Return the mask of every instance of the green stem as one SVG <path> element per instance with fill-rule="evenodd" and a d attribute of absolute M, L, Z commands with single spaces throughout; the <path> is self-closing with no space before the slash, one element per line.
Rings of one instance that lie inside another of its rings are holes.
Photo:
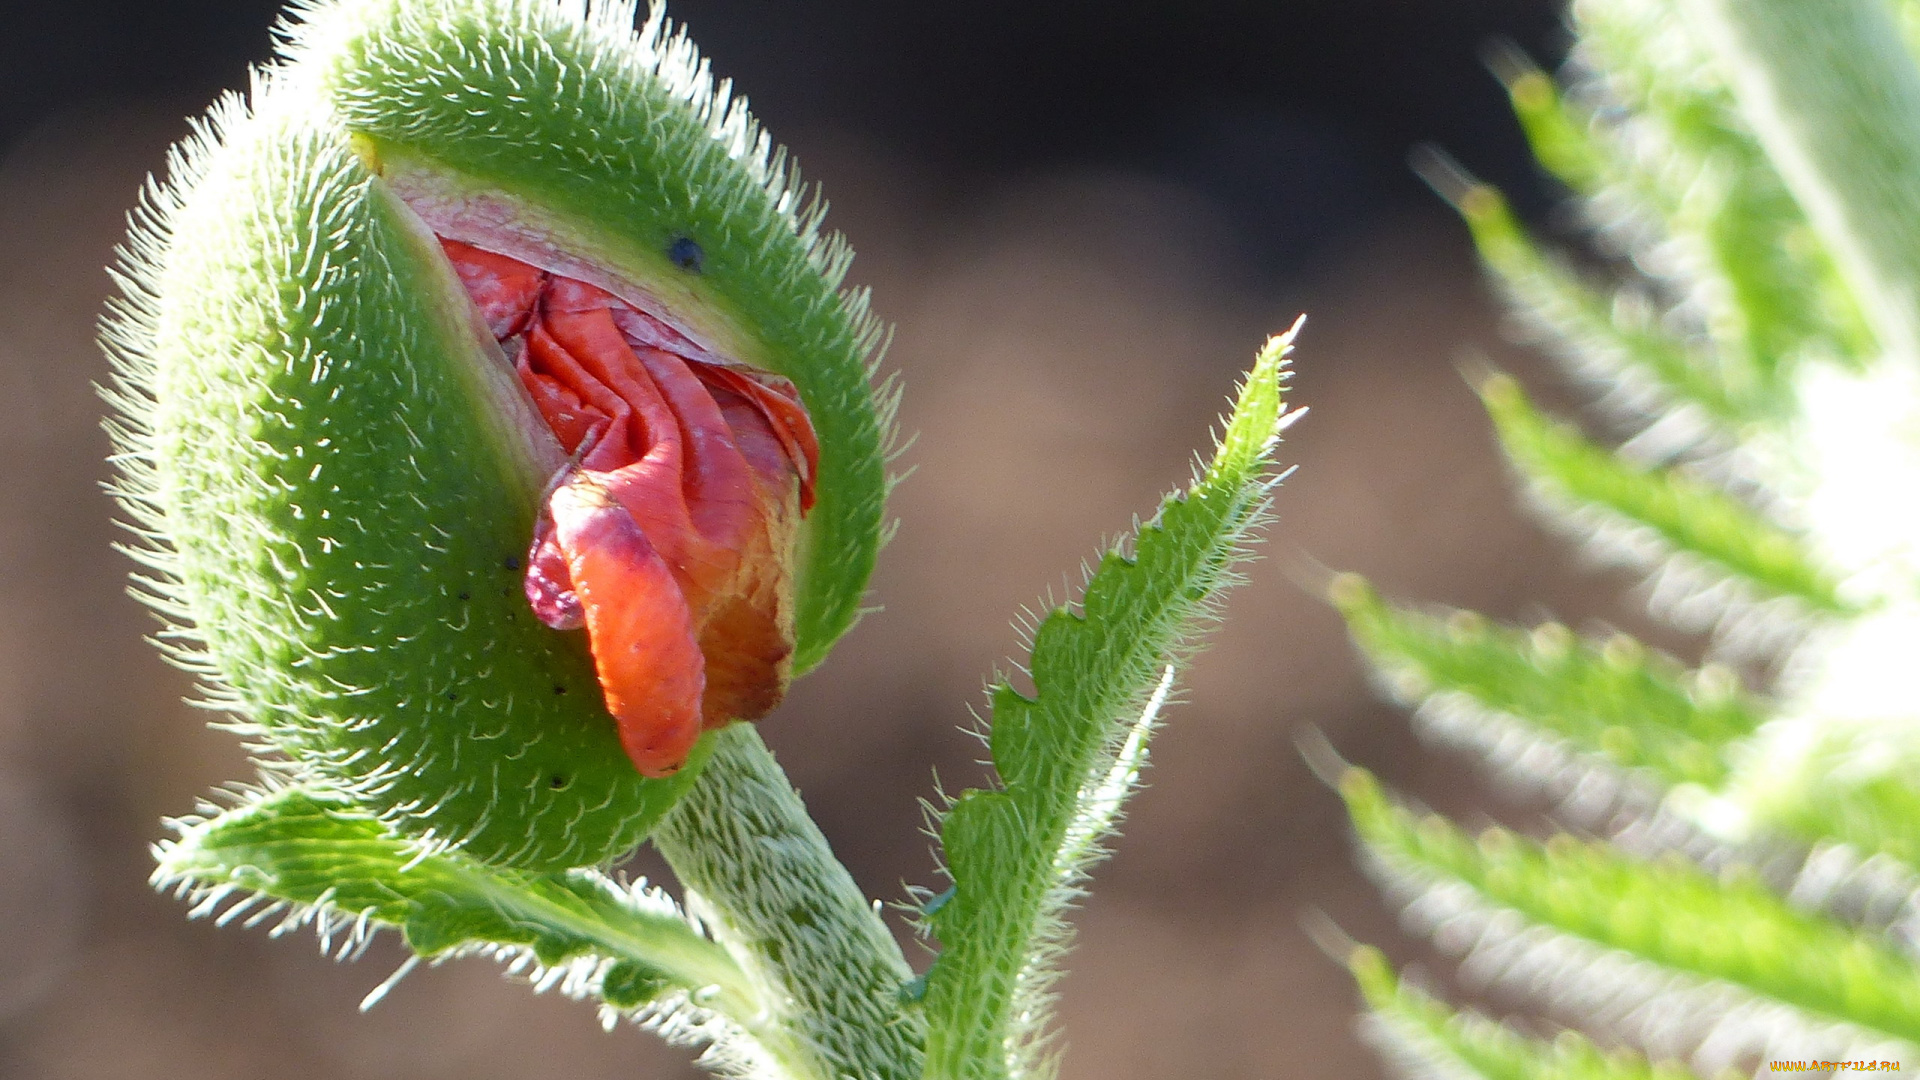
<path fill-rule="evenodd" d="M 906 1008 L 900 991 L 912 975 L 894 939 L 844 867 L 835 858 L 787 778 L 750 724 L 737 724 L 712 736 L 716 747 L 701 777 L 654 833 L 653 840 L 681 880 L 689 907 L 706 921 L 712 934 L 769 987 L 765 997 L 807 1051 L 806 1060 L 784 1062 L 796 1078 L 883 1080 L 912 1080 L 920 1075 L 925 1031 L 917 1012 Z"/>
<path fill-rule="evenodd" d="M 1884 350 L 1920 363 L 1920 75 L 1885 0 L 1680 0 L 1722 60 L 1743 113 L 1854 289 Z"/>

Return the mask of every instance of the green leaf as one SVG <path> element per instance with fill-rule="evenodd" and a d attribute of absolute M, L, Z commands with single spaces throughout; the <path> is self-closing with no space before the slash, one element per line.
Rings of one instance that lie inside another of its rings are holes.
<path fill-rule="evenodd" d="M 1920 171 L 1920 69 L 1907 51 L 1890 5 L 1881 0 L 1830 0 L 1814 5 L 1791 0 L 1681 0 L 1675 7 L 1714 54 L 1743 118 L 1839 267 L 1877 341 L 1890 353 L 1910 359 L 1920 353 L 1920 199 L 1912 180 Z"/>
<path fill-rule="evenodd" d="M 1762 220 L 1775 227 L 1769 239 L 1803 224 L 1776 181 L 1770 189 L 1780 197 L 1772 218 L 1727 215 L 1741 177 L 1729 161 L 1765 166 L 1755 147 L 1728 136 L 1744 154 L 1706 154 L 1701 147 L 1648 131 L 1653 122 L 1641 116 L 1607 125 L 1561 96 L 1550 78 L 1516 53 L 1501 53 L 1496 65 L 1537 160 L 1581 195 L 1588 216 L 1640 256 L 1635 265 L 1658 274 L 1657 288 L 1609 291 L 1588 284 L 1566 263 L 1545 253 L 1514 219 L 1498 193 L 1471 190 L 1463 197 L 1450 196 L 1466 218 L 1479 250 L 1522 311 L 1544 326 L 1583 373 L 1605 379 L 1650 381 L 1665 407 L 1688 404 L 1699 408 L 1727 434 L 1757 423 L 1777 423 L 1792 398 L 1779 376 L 1781 366 L 1819 327 L 1804 327 L 1798 339 L 1760 342 L 1750 320 L 1781 306 L 1750 303 L 1764 291 L 1775 301 L 1802 301 L 1811 291 L 1771 286 L 1784 275 L 1800 286 L 1791 248 L 1775 244 L 1759 260 L 1751 244 L 1731 244 L 1730 219 L 1752 229 Z M 1684 317 L 1656 311 L 1679 297 L 1689 303 Z"/>
<path fill-rule="evenodd" d="M 1599 93 L 1634 117 L 1659 126 L 1669 138 L 1701 148 L 1737 140 L 1753 141 L 1740 120 L 1713 51 L 1683 24 L 1675 0 L 1614 0 L 1604 3 L 1580 3 L 1568 12 L 1577 35 L 1569 75 L 1576 85 L 1597 81 Z"/>
<path fill-rule="evenodd" d="M 1540 161 L 1587 198 L 1591 215 L 1606 226 L 1628 217 L 1627 229 L 1638 229 L 1639 264 L 1660 276 L 1712 339 L 1710 372 L 1763 420 L 1780 421 L 1792 399 L 1784 375 L 1803 357 L 1843 358 L 1865 346 L 1865 330 L 1824 247 L 1740 116 L 1712 57 L 1694 39 L 1670 3 L 1580 4 L 1573 15 L 1581 36 L 1574 65 L 1579 104 L 1558 95 L 1548 77 L 1510 53 L 1501 64 L 1512 102 Z"/>
<path fill-rule="evenodd" d="M 1912 877 L 1920 866 L 1920 733 L 1913 720 L 1913 684 L 1909 664 L 1920 629 L 1920 613 L 1905 605 L 1893 606 L 1829 630 L 1804 646 L 1795 661 L 1800 667 L 1788 714 L 1764 728 L 1741 755 L 1725 789 L 1726 803 L 1715 808 L 1731 827 L 1747 834 L 1785 833 L 1811 845 L 1842 843 L 1861 855 L 1897 859 L 1905 876 Z"/>
<path fill-rule="evenodd" d="M 243 918 L 250 925 L 281 914 L 276 933 L 311 924 L 341 956 L 355 955 L 378 928 L 397 928 L 418 957 L 446 957 L 477 953 L 503 959 L 515 973 L 537 963 L 534 980 L 632 1014 L 677 1043 L 716 1043 L 716 1052 L 735 1060 L 800 1060 L 792 1034 L 775 1023 L 764 985 L 747 974 L 725 948 L 706 938 L 664 893 L 643 886 L 628 888 L 591 869 L 544 874 L 490 867 L 455 852 L 426 853 L 338 795 L 299 788 L 252 792 L 237 806 L 176 825 L 179 836 L 158 845 L 154 885 L 195 900 L 194 913 L 224 922 Z"/>
<path fill-rule="evenodd" d="M 1569 425 L 1552 421 L 1535 410 L 1515 381 L 1503 375 L 1483 379 L 1478 389 L 1509 460 L 1552 502 L 1581 511 L 1598 511 L 1602 524 L 1629 527 L 1653 538 L 1664 555 L 1688 558 L 1715 576 L 1739 581 L 1762 599 L 1787 598 L 1816 614 L 1848 614 L 1855 609 L 1839 597 L 1835 578 L 1815 561 L 1801 540 L 1727 494 L 1674 468 L 1650 469 L 1634 465 L 1588 441 Z"/>
<path fill-rule="evenodd" d="M 630 998 L 641 970 L 665 989 L 698 994 L 703 1005 L 746 1019 L 764 1007 L 758 992 L 727 952 L 702 936 L 663 893 L 622 888 L 597 872 L 580 870 L 549 874 L 493 869 L 454 852 L 426 855 L 340 796 L 288 788 L 259 794 L 210 818 L 183 823 L 177 837 L 158 846 L 154 884 L 199 896 L 201 910 L 211 914 L 232 891 L 254 894 L 258 902 L 280 902 L 303 906 L 294 922 L 314 922 L 364 935 L 373 923 L 402 930 L 412 951 L 427 958 L 482 945 L 520 947 L 535 953 L 543 966 L 554 967 L 579 958 L 611 961 L 617 987 Z M 223 921 L 239 914 L 230 906 Z"/>
<path fill-rule="evenodd" d="M 1576 749 L 1683 788 L 1621 834 L 1621 843 L 1688 841 L 1712 861 L 1634 858 L 1617 845 L 1559 837 L 1542 844 L 1496 829 L 1471 839 L 1445 820 L 1408 814 L 1356 770 L 1342 784 L 1369 863 L 1443 948 L 1467 951 L 1467 976 L 1528 994 L 1562 1018 L 1672 1053 L 1690 1043 L 1703 1070 L 1717 1059 L 1749 1070 L 1771 1057 L 1910 1057 L 1920 1035 L 1920 972 L 1893 914 L 1911 888 L 1919 798 L 1908 664 L 1916 637 L 1900 585 L 1861 601 L 1874 571 L 1899 576 L 1899 556 L 1877 562 L 1856 553 L 1893 551 L 1905 435 L 1881 439 L 1909 392 L 1899 372 L 1920 341 L 1920 198 L 1920 76 L 1880 0 L 1577 0 L 1569 18 L 1577 36 L 1562 86 L 1512 53 L 1494 59 L 1539 160 L 1574 190 L 1601 239 L 1592 255 L 1626 283 L 1594 282 L 1528 234 L 1495 193 L 1442 163 L 1430 170 L 1518 306 L 1641 434 L 1617 453 L 1538 412 L 1509 378 L 1488 377 L 1480 388 L 1506 454 L 1528 485 L 1602 553 L 1651 568 L 1654 609 L 1740 646 L 1762 677 L 1788 672 L 1778 703 L 1747 700 L 1728 676 L 1716 692 L 1626 638 L 1584 644 L 1556 625 L 1528 632 L 1461 613 L 1424 614 L 1384 604 L 1357 578 L 1335 584 L 1356 640 L 1396 688 L 1466 738 L 1528 761 L 1539 748 Z M 1548 1048 L 1407 991 L 1374 955 L 1355 962 L 1386 1044 L 1438 1076 L 1558 1076 Z M 1779 868 L 1780 841 L 1815 845 L 1788 902 L 1742 856 Z M 1571 1073 L 1646 1075 L 1642 1061 L 1600 1061 L 1578 1043 L 1584 1059 Z M 1739 483 L 1718 483 L 1712 469 L 1730 466 Z"/>
<path fill-rule="evenodd" d="M 1548 332 L 1574 365 L 1590 375 L 1649 390 L 1662 403 L 1694 405 L 1723 430 L 1738 430 L 1764 416 L 1767 400 L 1756 395 L 1752 381 L 1719 369 L 1711 352 L 1655 324 L 1647 304 L 1626 293 L 1609 296 L 1585 282 L 1567 264 L 1543 251 L 1521 226 L 1497 190 L 1471 180 L 1438 157 L 1423 160 L 1423 174 L 1458 210 L 1469 227 L 1479 253 L 1523 314 Z"/>
<path fill-rule="evenodd" d="M 1591 196 L 1604 184 L 1619 177 L 1621 163 L 1617 156 L 1617 145 L 1602 141 L 1594 127 L 1594 118 L 1564 97 L 1551 78 L 1514 45 L 1496 46 L 1489 55 L 1490 66 L 1508 92 L 1509 102 L 1537 161 L 1568 187 Z"/>
<path fill-rule="evenodd" d="M 1499 721 L 1541 736 L 1551 736 L 1623 768 L 1647 770 L 1664 785 L 1720 783 L 1727 775 L 1726 748 L 1754 731 L 1765 717 L 1758 705 L 1739 690 L 1737 678 L 1723 670 L 1687 675 L 1674 661 L 1621 634 L 1602 644 L 1581 640 L 1558 624 L 1544 624 L 1530 631 L 1492 624 L 1472 612 L 1428 614 L 1384 603 L 1365 580 L 1342 574 L 1328 590 L 1359 646 L 1406 699 L 1446 706 L 1466 701 L 1487 725 Z"/>
<path fill-rule="evenodd" d="M 1760 756 L 1743 769 L 1731 794 L 1766 831 L 1796 836 L 1810 843 L 1839 842 L 1861 853 L 1889 856 L 1911 868 L 1920 867 L 1920 792 L 1910 771 L 1915 755 L 1906 751 L 1885 762 L 1886 748 L 1880 740 L 1847 738 L 1849 734 L 1825 737 L 1818 735 L 1794 757 Z M 1907 742 L 1904 731 L 1890 741 Z"/>
<path fill-rule="evenodd" d="M 1505 1026 L 1470 1011 L 1457 1012 L 1400 980 L 1377 950 L 1363 947 L 1355 949 L 1347 962 L 1369 1006 L 1366 1032 L 1387 1058 L 1403 1061 L 1410 1073 L 1490 1080 L 1684 1080 L 1694 1075 L 1674 1063 L 1653 1064 L 1632 1053 L 1603 1054 L 1588 1040 L 1568 1031 L 1549 1043 L 1521 1036 Z"/>
<path fill-rule="evenodd" d="M 1920 1045 L 1920 968 L 1882 939 L 1796 909 L 1749 875 L 1732 872 L 1717 879 L 1679 858 L 1641 862 L 1604 845 L 1561 836 L 1544 845 L 1495 828 L 1475 840 L 1438 816 L 1419 817 L 1389 802 L 1372 777 L 1355 768 L 1342 778 L 1341 789 L 1362 842 L 1392 872 L 1429 885 L 1444 882 L 1466 887 L 1486 905 L 1603 949 L 1618 949 L 1680 976 L 1721 981 L 1806 1012 L 1820 1021 L 1849 1023 Z"/>
<path fill-rule="evenodd" d="M 1130 554 L 1110 550 L 1087 582 L 1078 610 L 1055 609 L 1034 634 L 1030 665 L 1035 695 L 1029 698 L 1005 683 L 993 689 L 990 745 L 1002 788 L 964 791 L 946 813 L 939 828 L 953 895 L 925 920 L 944 945 L 926 984 L 927 1078 L 1002 1077 L 1045 1071 L 1045 1020 L 1054 959 L 1068 934 L 1061 912 L 1073 900 L 1144 760 L 1144 745 L 1186 647 L 1216 605 L 1262 514 L 1272 448 L 1281 417 L 1281 378 L 1290 335 L 1269 342 L 1244 384 L 1213 458 L 1186 493 L 1166 499 L 1154 519 L 1139 528 Z"/>

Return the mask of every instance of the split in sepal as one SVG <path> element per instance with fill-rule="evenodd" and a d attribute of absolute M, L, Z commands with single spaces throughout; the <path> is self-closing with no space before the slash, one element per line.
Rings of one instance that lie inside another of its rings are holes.
<path fill-rule="evenodd" d="M 765 716 L 785 694 L 793 654 L 792 563 L 795 531 L 813 502 L 819 448 L 809 419 L 790 382 L 718 358 L 664 323 L 602 288 L 453 240 L 443 243 L 493 337 L 510 355 L 540 414 L 571 460 L 552 480 L 528 559 L 525 593 L 541 621 L 554 629 L 586 629 L 604 696 L 628 754 L 643 776 L 665 777 L 679 770 L 703 731 Z"/>

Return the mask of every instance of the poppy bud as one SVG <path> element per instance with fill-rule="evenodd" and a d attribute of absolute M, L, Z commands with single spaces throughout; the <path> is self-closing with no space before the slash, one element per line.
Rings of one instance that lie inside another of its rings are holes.
<path fill-rule="evenodd" d="M 117 432 L 125 502 L 152 543 L 135 555 L 159 571 L 145 588 L 172 626 L 165 637 L 248 731 L 299 779 L 348 793 L 403 833 L 499 864 L 545 869 L 599 862 L 632 848 L 699 772 L 702 730 L 764 714 L 854 620 L 881 535 L 886 419 L 867 378 L 875 332 L 860 296 L 837 292 L 847 255 L 800 206 L 794 180 L 739 106 L 716 94 L 692 48 L 656 19 L 634 36 L 631 8 L 514 0 L 343 0 L 307 6 L 279 65 L 259 80 L 246 107 L 230 100 L 178 154 L 129 241 L 127 299 L 107 327 L 120 367 Z"/>

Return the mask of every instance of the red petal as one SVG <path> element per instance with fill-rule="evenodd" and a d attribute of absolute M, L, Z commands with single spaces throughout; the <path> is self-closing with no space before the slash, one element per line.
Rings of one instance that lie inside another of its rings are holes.
<path fill-rule="evenodd" d="M 689 608 L 670 570 L 624 507 L 596 487 L 586 473 L 556 490 L 550 500 L 556 545 L 565 553 L 572 586 L 585 614 L 597 674 L 627 754 L 642 774 L 654 778 L 673 774 L 685 760 L 702 731 L 701 703 L 705 692 L 705 662 L 693 639 Z"/>
<path fill-rule="evenodd" d="M 797 470 L 800 483 L 800 507 L 803 513 L 812 509 L 819 451 L 815 431 L 794 387 L 783 379 L 774 385 L 734 368 L 702 364 L 694 368 L 697 375 L 716 391 L 716 400 L 725 391 L 737 396 L 752 406 L 736 414 L 729 411 L 728 419 L 746 451 L 746 434 L 756 428 L 773 436 L 784 458 L 785 474 Z M 770 477 L 782 475 L 779 462 L 770 455 L 748 455 Z"/>
<path fill-rule="evenodd" d="M 542 288 L 549 275 L 530 265 L 458 242 L 441 238 L 442 245 L 496 340 L 503 340 L 524 332 Z"/>

